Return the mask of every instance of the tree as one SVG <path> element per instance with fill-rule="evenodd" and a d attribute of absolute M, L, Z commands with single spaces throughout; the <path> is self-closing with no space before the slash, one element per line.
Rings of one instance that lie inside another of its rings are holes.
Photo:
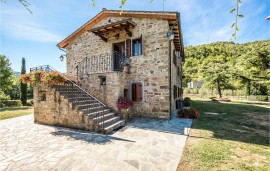
<path fill-rule="evenodd" d="M 8 58 L 4 55 L 0 55 L 0 91 L 5 92 L 3 91 L 9 90 L 11 89 L 13 81 L 12 82 L 12 77 L 14 73 L 13 72 L 12 68 L 11 67 L 10 68 L 11 64 Z"/>
<path fill-rule="evenodd" d="M 27 84 L 25 84 L 21 82 L 21 101 L 23 105 L 26 105 L 27 103 Z M 21 74 L 25 74 L 26 73 L 25 58 L 22 58 L 22 59 Z"/>
<path fill-rule="evenodd" d="M 222 90 L 226 89 L 233 90 L 240 90 L 245 89 L 246 96 L 251 95 L 265 95 L 269 94 L 270 82 L 270 41 L 258 41 L 254 42 L 241 44 L 235 44 L 231 42 L 219 42 L 197 46 L 191 46 L 185 47 L 185 51 L 186 61 L 183 66 L 184 73 L 186 81 L 203 81 L 205 87 L 212 89 L 217 88 L 219 96 L 222 97 Z"/>

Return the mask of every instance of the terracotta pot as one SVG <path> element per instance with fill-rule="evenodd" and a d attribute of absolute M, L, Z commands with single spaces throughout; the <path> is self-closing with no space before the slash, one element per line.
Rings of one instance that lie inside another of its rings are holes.
<path fill-rule="evenodd" d="M 123 72 L 128 73 L 129 68 L 127 67 L 129 66 L 124 66 L 123 71 Z"/>
<path fill-rule="evenodd" d="M 121 109 L 122 118 L 125 119 L 126 122 L 129 122 L 131 118 L 130 109 Z"/>

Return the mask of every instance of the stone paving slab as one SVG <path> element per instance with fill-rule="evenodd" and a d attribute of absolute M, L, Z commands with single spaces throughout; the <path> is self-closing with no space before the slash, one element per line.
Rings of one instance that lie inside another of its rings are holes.
<path fill-rule="evenodd" d="M 119 170 L 128 171 L 139 170 L 152 171 L 175 171 L 178 165 L 183 149 L 192 121 L 188 119 L 184 119 L 174 118 L 169 121 L 165 120 L 147 119 L 135 119 L 124 127 L 107 135 L 103 135 L 91 132 L 60 127 L 56 127 L 36 124 L 33 123 L 33 114 L 24 116 L 0 121 L 0 170 L 18 170 L 33 171 L 37 170 L 82 171 L 86 170 L 101 171 Z"/>

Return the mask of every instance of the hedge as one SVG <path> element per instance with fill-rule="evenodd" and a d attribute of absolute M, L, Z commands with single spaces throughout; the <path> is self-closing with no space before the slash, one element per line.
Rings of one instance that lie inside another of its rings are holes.
<path fill-rule="evenodd" d="M 1 100 L 0 103 L 0 107 L 15 107 L 22 106 L 22 104 L 20 100 Z"/>
<path fill-rule="evenodd" d="M 268 101 L 269 100 L 267 95 L 251 95 L 247 97 L 248 100 L 253 101 Z"/>

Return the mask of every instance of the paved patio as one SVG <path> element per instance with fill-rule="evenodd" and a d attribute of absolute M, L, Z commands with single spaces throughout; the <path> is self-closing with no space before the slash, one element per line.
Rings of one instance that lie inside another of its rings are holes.
<path fill-rule="evenodd" d="M 79 130 L 69 129 L 61 127 L 46 126 L 33 123 L 33 115 L 24 116 L 0 121 L 0 170 L 56 170 L 61 171 L 74 170 L 86 171 L 93 170 L 101 171 L 104 170 L 125 170 L 167 171 L 175 171 L 182 153 L 189 129 L 192 122 L 191 120 L 174 118 L 171 121 L 150 119 L 135 119 L 123 128 L 108 135 L 102 135 L 90 132 Z"/>

